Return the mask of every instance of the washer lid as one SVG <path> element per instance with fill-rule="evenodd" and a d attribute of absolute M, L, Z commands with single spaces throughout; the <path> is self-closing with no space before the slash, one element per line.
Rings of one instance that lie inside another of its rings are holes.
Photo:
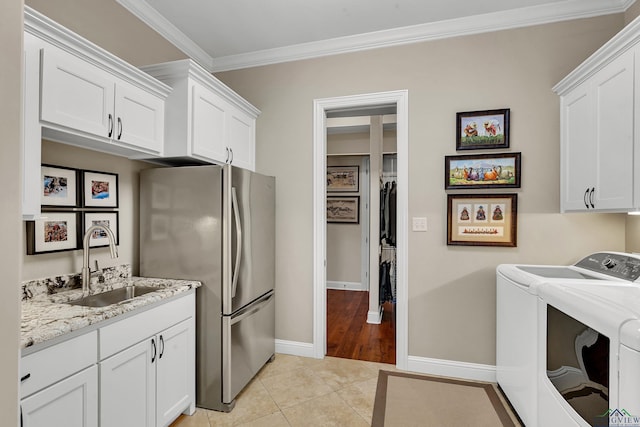
<path fill-rule="evenodd" d="M 563 266 L 538 266 L 518 265 L 515 267 L 525 272 L 546 278 L 575 279 L 603 280 L 605 279 L 586 274 L 571 268 Z"/>

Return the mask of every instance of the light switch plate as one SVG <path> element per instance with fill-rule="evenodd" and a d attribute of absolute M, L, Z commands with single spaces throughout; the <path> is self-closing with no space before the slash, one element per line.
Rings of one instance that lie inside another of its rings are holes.
<path fill-rule="evenodd" d="M 412 220 L 412 230 L 415 232 L 423 232 L 427 231 L 427 218 L 425 217 L 413 217 Z"/>

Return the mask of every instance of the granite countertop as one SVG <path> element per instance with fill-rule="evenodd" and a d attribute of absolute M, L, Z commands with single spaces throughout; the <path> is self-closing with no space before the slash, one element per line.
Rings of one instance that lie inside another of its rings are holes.
<path fill-rule="evenodd" d="M 58 276 L 53 279 L 45 279 L 23 283 L 21 338 L 20 346 L 23 350 L 58 337 L 130 312 L 201 286 L 199 281 L 136 277 L 132 277 L 124 271 L 114 275 L 102 284 L 96 286 L 92 294 L 130 285 L 156 286 L 157 290 L 122 302 L 102 307 L 93 307 L 65 304 L 65 302 L 76 300 L 82 297 L 82 290 L 74 286 L 66 286 L 78 279 L 74 276 Z M 70 281 L 64 280 L 71 277 Z"/>

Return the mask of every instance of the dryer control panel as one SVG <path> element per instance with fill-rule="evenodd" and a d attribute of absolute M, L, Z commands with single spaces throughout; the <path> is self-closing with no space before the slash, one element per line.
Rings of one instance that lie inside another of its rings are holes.
<path fill-rule="evenodd" d="M 640 258 L 630 254 L 626 254 L 605 252 L 600 252 L 588 256 L 579 261 L 575 266 L 611 276 L 616 278 L 634 282 L 640 278 Z"/>

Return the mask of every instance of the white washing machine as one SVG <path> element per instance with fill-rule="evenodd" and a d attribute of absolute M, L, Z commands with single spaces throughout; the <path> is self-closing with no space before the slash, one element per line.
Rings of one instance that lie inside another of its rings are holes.
<path fill-rule="evenodd" d="M 539 316 L 540 320 L 538 356 L 542 362 L 538 368 L 538 426 L 640 426 L 640 287 L 635 283 L 616 282 L 604 287 L 570 283 L 550 283 L 539 286 Z"/>
<path fill-rule="evenodd" d="M 584 258 L 574 265 L 568 266 L 530 265 L 502 264 L 497 267 L 497 304 L 496 371 L 497 381 L 523 422 L 528 426 L 544 425 L 538 422 L 538 373 L 541 360 L 539 353 L 539 335 L 540 323 L 538 303 L 538 295 L 540 286 L 547 283 L 572 283 L 578 286 L 608 286 L 615 283 L 626 283 L 637 280 L 637 276 L 631 278 L 627 270 L 623 272 L 621 266 L 627 258 L 633 259 L 640 263 L 640 259 L 626 254 L 612 252 L 594 253 Z M 640 275 L 640 269 L 634 270 Z"/>

